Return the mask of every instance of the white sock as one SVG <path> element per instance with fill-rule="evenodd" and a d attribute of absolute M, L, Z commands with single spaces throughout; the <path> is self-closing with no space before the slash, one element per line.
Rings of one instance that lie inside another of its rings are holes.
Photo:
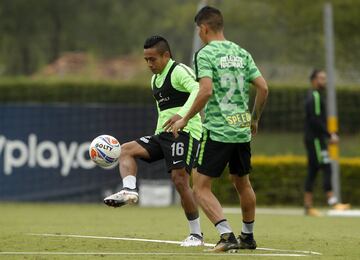
<path fill-rule="evenodd" d="M 190 234 L 196 234 L 202 236 L 200 224 L 200 217 L 197 218 L 193 220 L 189 220 L 189 224 Z"/>
<path fill-rule="evenodd" d="M 331 206 L 336 205 L 334 204 L 338 203 L 338 199 L 334 196 L 330 197 L 328 200 L 328 204 Z"/>
<path fill-rule="evenodd" d="M 249 234 L 253 233 L 254 221 L 250 222 L 244 222 L 243 220 L 242 230 L 241 232 L 245 234 Z"/>
<path fill-rule="evenodd" d="M 230 228 L 229 224 L 225 218 L 224 220 L 222 220 L 215 224 L 215 226 L 219 232 L 220 234 L 221 235 L 225 233 L 232 233 L 231 226 Z"/>
<path fill-rule="evenodd" d="M 136 177 L 131 175 L 127 175 L 129 176 L 124 177 L 122 181 L 123 181 L 123 188 L 135 189 L 136 187 Z"/>

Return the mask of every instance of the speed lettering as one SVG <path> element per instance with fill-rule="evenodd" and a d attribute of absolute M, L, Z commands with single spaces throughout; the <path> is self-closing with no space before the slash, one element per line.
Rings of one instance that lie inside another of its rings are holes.
<path fill-rule="evenodd" d="M 238 114 L 231 115 L 226 117 L 228 124 L 236 126 L 245 127 L 249 127 L 250 125 L 251 117 L 249 113 L 236 113 Z"/>

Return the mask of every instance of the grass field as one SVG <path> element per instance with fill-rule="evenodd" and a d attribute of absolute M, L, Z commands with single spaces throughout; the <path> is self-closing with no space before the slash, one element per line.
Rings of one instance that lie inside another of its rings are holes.
<path fill-rule="evenodd" d="M 181 241 L 188 234 L 188 227 L 180 207 L 160 208 L 153 208 L 127 207 L 116 209 L 108 208 L 104 205 L 92 204 L 24 204 L 2 203 L 0 207 L 0 259 L 94 259 L 101 256 L 110 259 L 215 259 L 215 257 L 223 259 L 236 259 L 240 257 L 278 259 L 278 255 L 289 254 L 285 258 L 297 253 L 290 250 L 300 250 L 321 252 L 322 256 L 303 254 L 315 259 L 360 259 L 360 218 L 340 218 L 330 217 L 314 218 L 298 215 L 258 214 L 256 222 L 256 237 L 259 248 L 268 248 L 281 249 L 290 251 L 242 250 L 237 254 L 214 255 L 204 252 L 204 248 L 182 248 L 176 244 L 172 244 L 132 241 L 112 240 L 97 238 L 83 238 L 59 236 L 43 236 L 29 235 L 29 233 L 41 234 L 45 233 L 61 235 L 71 234 L 89 236 L 138 238 Z M 216 243 L 218 239 L 218 234 L 210 222 L 202 215 L 202 226 L 207 243 Z M 241 216 L 237 214 L 225 214 L 235 231 L 239 231 L 241 227 Z M 10 255 L 3 252 L 43 252 L 47 255 Z M 81 253 L 77 255 L 59 255 L 59 252 Z M 85 255 L 83 253 L 98 253 Z M 117 255 L 105 254 L 116 253 Z"/>

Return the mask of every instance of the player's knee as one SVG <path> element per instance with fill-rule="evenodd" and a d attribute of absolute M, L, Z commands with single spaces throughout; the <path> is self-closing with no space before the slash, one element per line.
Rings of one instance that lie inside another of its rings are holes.
<path fill-rule="evenodd" d="M 194 196 L 197 201 L 201 200 L 202 198 L 207 196 L 210 191 L 211 193 L 211 188 L 205 185 L 199 185 L 199 183 L 195 185 L 195 182 L 192 188 Z"/>
<path fill-rule="evenodd" d="M 120 159 L 126 157 L 130 156 L 134 156 L 135 155 L 134 142 L 127 142 L 129 143 L 125 143 L 121 145 L 121 148 Z"/>
<path fill-rule="evenodd" d="M 197 187 L 193 186 L 193 194 L 196 201 L 202 200 L 201 199 L 201 192 Z"/>
<path fill-rule="evenodd" d="M 240 177 L 236 175 L 231 175 L 230 178 L 233 184 L 238 191 L 248 189 L 246 188 L 251 188 L 251 184 L 248 175 L 247 175 Z"/>
<path fill-rule="evenodd" d="M 201 190 L 199 185 L 195 182 L 194 181 L 192 188 L 194 197 L 196 198 L 194 199 L 198 199 L 201 195 Z"/>
<path fill-rule="evenodd" d="M 197 170 L 195 170 L 192 175 L 193 185 L 192 187 L 193 193 L 197 201 L 203 197 L 206 197 L 210 195 L 208 194 L 213 192 L 211 191 L 212 183 L 212 178 L 208 177 L 197 172 Z"/>
<path fill-rule="evenodd" d="M 180 193 L 185 190 L 190 188 L 189 184 L 189 180 L 186 172 L 182 171 L 177 171 L 172 174 L 172 180 L 176 188 Z"/>
<path fill-rule="evenodd" d="M 129 143 L 125 143 L 121 145 L 121 151 L 120 158 L 128 156 L 131 154 L 131 144 Z"/>
<path fill-rule="evenodd" d="M 184 182 L 181 177 L 177 175 L 173 175 L 172 177 L 172 181 L 175 186 L 177 189 L 182 187 L 184 184 Z"/>

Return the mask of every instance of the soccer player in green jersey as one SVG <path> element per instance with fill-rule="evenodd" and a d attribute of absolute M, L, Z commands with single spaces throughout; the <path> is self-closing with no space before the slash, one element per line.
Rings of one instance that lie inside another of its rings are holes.
<path fill-rule="evenodd" d="M 205 117 L 203 123 L 203 131 L 200 151 L 197 159 L 196 170 L 193 175 L 193 188 L 195 197 L 207 216 L 212 222 L 220 233 L 220 240 L 212 250 L 216 252 L 237 249 L 255 249 L 257 245 L 254 239 L 253 232 L 255 213 L 256 198 L 249 179 L 251 154 L 250 147 L 251 136 L 256 134 L 259 120 L 267 98 L 268 92 L 267 84 L 255 64 L 249 52 L 232 42 L 225 39 L 223 32 L 223 18 L 221 12 L 217 9 L 206 6 L 199 11 L 195 18 L 199 31 L 199 35 L 205 46 L 195 54 L 194 59 L 195 72 L 200 85 L 198 94 L 192 106 L 186 115 L 171 126 L 174 135 L 178 136 L 177 131 L 184 128 L 196 114 L 204 108 Z M 243 223 L 241 233 L 237 239 L 224 216 L 221 205 L 211 190 L 212 179 L 219 177 L 228 163 L 232 182 L 238 193 L 242 211 Z M 256 96 L 252 116 L 249 111 L 249 90 L 252 83 L 256 89 Z"/>
<path fill-rule="evenodd" d="M 198 148 L 202 130 L 201 119 L 198 113 L 190 120 L 185 128 L 179 134 L 179 138 L 175 138 L 172 133 L 166 131 L 172 123 L 185 115 L 191 106 L 199 90 L 199 85 L 192 70 L 184 64 L 178 63 L 173 60 L 168 42 L 162 36 L 152 36 L 145 41 L 144 48 L 144 58 L 149 68 L 154 74 L 151 81 L 151 85 L 154 97 L 156 101 L 158 112 L 158 119 L 155 134 L 151 136 L 145 136 L 133 141 L 123 144 L 119 162 L 120 172 L 123 183 L 123 189 L 117 193 L 109 196 L 104 199 L 104 203 L 113 207 L 118 207 L 127 204 L 136 203 L 138 200 L 138 193 L 136 188 L 137 158 L 141 159 L 147 162 L 154 162 L 164 158 L 173 182 L 181 198 L 181 203 L 189 222 L 190 234 L 183 242 L 180 246 L 199 246 L 203 245 L 203 241 L 198 210 L 192 191 L 189 185 L 189 180 Z"/>

